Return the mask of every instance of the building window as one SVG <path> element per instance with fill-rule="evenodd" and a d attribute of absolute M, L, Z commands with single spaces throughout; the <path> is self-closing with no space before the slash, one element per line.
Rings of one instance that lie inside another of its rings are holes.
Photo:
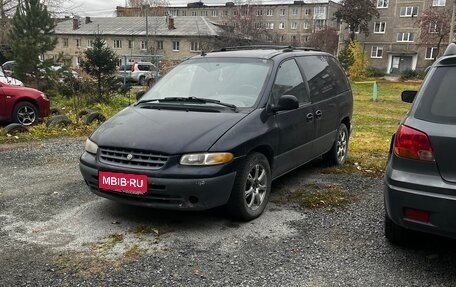
<path fill-rule="evenodd" d="M 316 20 L 315 21 L 315 26 L 317 29 L 321 29 L 325 27 L 326 25 L 326 20 L 322 19 L 318 19 Z"/>
<path fill-rule="evenodd" d="M 282 21 L 279 25 L 279 29 L 284 29 L 285 27 L 284 21 L 283 23 Z"/>
<path fill-rule="evenodd" d="M 349 28 L 349 32 L 352 33 L 359 34 L 360 32 L 360 27 L 359 26 L 354 29 L 351 27 Z"/>
<path fill-rule="evenodd" d="M 292 11 L 292 15 L 294 16 L 298 15 L 298 9 L 297 8 L 293 8 Z"/>
<path fill-rule="evenodd" d="M 68 47 L 68 38 L 63 38 L 62 41 L 63 41 L 63 45 L 64 47 Z"/>
<path fill-rule="evenodd" d="M 375 46 L 373 46 L 371 50 L 371 58 L 382 58 L 383 54 L 383 47 Z"/>
<path fill-rule="evenodd" d="M 296 35 L 292 35 L 291 38 L 292 42 L 295 42 L 297 38 Z"/>
<path fill-rule="evenodd" d="M 285 9 L 280 9 L 279 15 L 281 16 L 285 16 Z"/>
<path fill-rule="evenodd" d="M 309 16 L 310 14 L 311 16 L 311 9 L 305 9 L 305 15 Z"/>
<path fill-rule="evenodd" d="M 432 5 L 433 6 L 445 6 L 446 2 L 446 0 L 433 0 Z"/>
<path fill-rule="evenodd" d="M 375 22 L 374 25 L 374 33 L 385 33 L 386 27 L 386 22 Z"/>
<path fill-rule="evenodd" d="M 266 23 L 266 29 L 274 29 L 274 23 L 270 22 L 268 23 Z"/>
<path fill-rule="evenodd" d="M 309 30 L 309 23 L 308 22 L 304 22 L 303 25 L 303 29 L 307 30 L 308 28 Z"/>
<path fill-rule="evenodd" d="M 425 57 L 426 60 L 434 60 L 437 56 L 437 48 L 435 47 L 428 47 L 430 48 L 426 48 L 426 52 Z"/>
<path fill-rule="evenodd" d="M 438 33 L 440 30 L 438 26 L 438 23 L 434 22 L 433 22 L 428 25 L 430 25 L 429 28 L 429 33 Z"/>
<path fill-rule="evenodd" d="M 173 51 L 179 51 L 180 42 L 178 41 L 173 41 L 172 43 L 173 47 Z"/>
<path fill-rule="evenodd" d="M 285 42 L 285 35 L 281 35 L 280 38 L 280 42 Z"/>
<path fill-rule="evenodd" d="M 212 17 L 218 17 L 218 10 L 212 10 Z"/>
<path fill-rule="evenodd" d="M 274 14 L 274 10 L 272 9 L 268 9 L 267 12 L 267 14 L 265 15 L 269 16 L 273 16 Z"/>
<path fill-rule="evenodd" d="M 156 49 L 159 50 L 163 50 L 163 41 L 159 40 L 161 41 L 156 41 Z"/>
<path fill-rule="evenodd" d="M 237 16 L 238 15 L 238 11 L 236 10 L 234 10 L 233 13 L 234 16 Z"/>
<path fill-rule="evenodd" d="M 304 36 L 304 40 L 306 43 L 309 39 L 309 36 Z"/>
<path fill-rule="evenodd" d="M 141 50 L 147 50 L 147 41 L 141 41 Z"/>
<path fill-rule="evenodd" d="M 297 22 L 292 22 L 291 25 L 291 29 L 297 29 Z"/>
<path fill-rule="evenodd" d="M 414 33 L 408 32 L 401 32 L 397 34 L 397 42 L 413 42 L 414 40 Z"/>
<path fill-rule="evenodd" d="M 201 11 L 201 16 L 207 17 L 208 13 L 208 11 Z"/>
<path fill-rule="evenodd" d="M 79 47 L 77 48 L 81 47 L 81 39 L 76 39 L 76 47 Z"/>
<path fill-rule="evenodd" d="M 320 15 L 324 16 L 326 13 L 326 7 L 320 6 L 316 6 L 318 7 L 314 7 L 314 14 L 316 15 Z"/>
<path fill-rule="evenodd" d="M 256 12 L 256 16 L 262 16 L 263 14 L 263 10 L 257 10 Z"/>
<path fill-rule="evenodd" d="M 93 44 L 94 40 L 92 39 L 88 39 L 87 42 L 87 48 L 93 48 Z"/>
<path fill-rule="evenodd" d="M 118 49 L 122 48 L 122 41 L 120 40 L 113 40 L 113 48 Z"/>
<path fill-rule="evenodd" d="M 131 49 L 132 49 L 134 45 L 134 41 L 132 40 L 128 40 L 128 48 Z"/>
<path fill-rule="evenodd" d="M 200 42 L 191 42 L 191 51 L 201 51 L 200 44 Z"/>
<path fill-rule="evenodd" d="M 388 6 L 388 0 L 377 0 L 377 8 L 387 8 Z"/>
<path fill-rule="evenodd" d="M 418 7 L 401 7 L 400 10 L 400 17 L 412 17 L 417 16 L 418 12 Z"/>
<path fill-rule="evenodd" d="M 182 16 L 187 16 L 187 11 L 186 10 L 182 10 Z"/>
<path fill-rule="evenodd" d="M 197 11 L 191 11 L 191 16 L 197 16 Z"/>

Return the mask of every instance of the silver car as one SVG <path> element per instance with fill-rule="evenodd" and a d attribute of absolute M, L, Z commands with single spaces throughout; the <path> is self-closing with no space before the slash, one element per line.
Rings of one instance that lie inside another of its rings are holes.
<path fill-rule="evenodd" d="M 411 230 L 456 238 L 456 87 L 456 45 L 452 43 L 447 49 L 443 57 L 439 58 L 431 67 L 419 91 L 403 91 L 402 96 L 403 101 L 413 103 L 408 113 L 401 123 L 393 138 L 385 173 L 385 187 L 384 191 L 385 209 L 385 236 L 391 243 L 406 243 Z"/>

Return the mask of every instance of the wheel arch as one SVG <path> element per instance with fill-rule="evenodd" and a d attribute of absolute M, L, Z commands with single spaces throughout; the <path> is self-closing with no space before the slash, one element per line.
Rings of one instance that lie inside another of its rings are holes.
<path fill-rule="evenodd" d="M 268 161 L 271 168 L 272 168 L 273 164 L 274 155 L 273 150 L 270 146 L 264 145 L 260 145 L 262 146 L 258 146 L 249 151 L 248 154 L 250 154 L 256 152 L 260 153 L 264 155 Z"/>

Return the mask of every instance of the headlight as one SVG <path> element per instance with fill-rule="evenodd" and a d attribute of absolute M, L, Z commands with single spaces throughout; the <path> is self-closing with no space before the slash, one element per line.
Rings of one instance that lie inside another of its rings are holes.
<path fill-rule="evenodd" d="M 180 160 L 180 164 L 183 165 L 191 165 L 195 166 L 210 165 L 217 165 L 226 163 L 230 162 L 233 158 L 233 154 L 229 153 L 200 153 L 198 154 L 187 154 L 182 156 Z"/>
<path fill-rule="evenodd" d="M 85 143 L 85 151 L 92 154 L 96 154 L 98 149 L 98 145 L 89 139 L 87 139 Z"/>

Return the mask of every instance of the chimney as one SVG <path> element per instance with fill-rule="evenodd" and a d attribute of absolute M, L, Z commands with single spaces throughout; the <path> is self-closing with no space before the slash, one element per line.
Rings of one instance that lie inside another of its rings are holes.
<path fill-rule="evenodd" d="M 171 30 L 176 29 L 174 23 L 174 18 L 173 16 L 169 16 L 168 21 L 168 29 Z"/>
<path fill-rule="evenodd" d="M 90 17 L 86 16 L 85 19 L 85 24 L 88 24 L 92 22 Z"/>
<path fill-rule="evenodd" d="M 73 30 L 77 30 L 79 27 L 79 18 L 73 18 Z"/>

